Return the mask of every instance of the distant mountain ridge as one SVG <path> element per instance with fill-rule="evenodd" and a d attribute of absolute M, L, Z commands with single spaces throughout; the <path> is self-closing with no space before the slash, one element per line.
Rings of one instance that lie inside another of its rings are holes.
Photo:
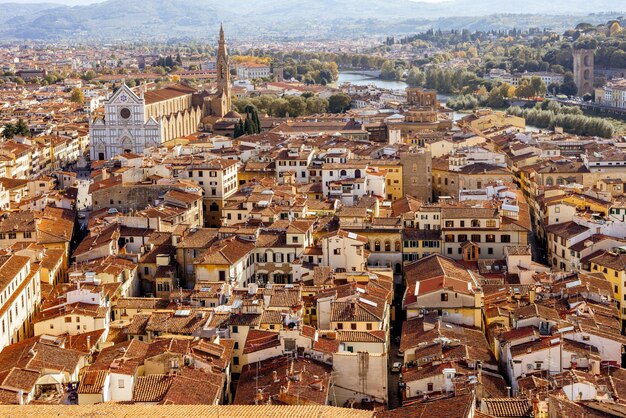
<path fill-rule="evenodd" d="M 214 32 L 219 22 L 224 22 L 231 30 L 231 36 L 235 33 L 242 36 L 263 34 L 268 36 L 286 34 L 293 36 L 312 37 L 358 33 L 387 32 L 394 29 L 392 23 L 410 20 L 426 25 L 433 19 L 448 21 L 452 18 L 462 25 L 464 20 L 476 22 L 476 17 L 496 14 L 526 13 L 539 23 L 553 19 L 549 14 L 566 15 L 610 12 L 616 8 L 615 0 L 528 0 L 521 2 L 494 0 L 453 0 L 441 3 L 428 3 L 404 0 L 240 0 L 236 2 L 208 0 L 108 0 L 101 3 L 73 7 L 49 3 L 33 4 L 0 3 L 0 39 L 140 39 L 205 38 Z M 497 17 L 484 20 L 485 25 L 497 25 Z M 520 26 L 533 23 L 531 19 L 520 17 Z M 626 3 L 620 7 L 626 10 Z"/>

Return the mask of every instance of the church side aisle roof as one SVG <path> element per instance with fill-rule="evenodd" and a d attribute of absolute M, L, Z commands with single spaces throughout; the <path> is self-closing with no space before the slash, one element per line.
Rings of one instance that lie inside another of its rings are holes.
<path fill-rule="evenodd" d="M 192 94 L 196 91 L 193 88 L 179 84 L 159 89 L 145 92 L 144 94 L 145 104 L 147 105 L 155 103 L 162 101 L 168 100 L 186 95 Z"/>

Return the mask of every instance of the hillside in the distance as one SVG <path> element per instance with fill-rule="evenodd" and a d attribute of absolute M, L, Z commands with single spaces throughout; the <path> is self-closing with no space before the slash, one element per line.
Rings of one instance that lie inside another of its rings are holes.
<path fill-rule="evenodd" d="M 498 0 L 452 0 L 439 3 L 399 0 L 243 0 L 237 2 L 208 0 L 109 0 L 85 6 L 72 6 L 45 4 L 0 3 L 0 39 L 144 39 L 205 38 L 214 32 L 219 22 L 224 22 L 230 29 L 230 36 L 288 36 L 306 38 L 394 32 L 394 25 L 408 21 L 418 21 L 428 28 L 430 20 L 448 20 L 452 17 L 460 28 L 469 20 L 476 23 L 476 16 L 500 14 L 523 13 L 535 17 L 520 19 L 520 25 L 554 26 L 564 20 L 558 16 L 583 15 L 606 12 L 619 12 L 619 2 L 612 0 L 527 0 L 523 3 Z M 493 17 L 485 21 L 485 29 L 498 27 L 498 19 Z M 505 26 L 516 25 L 508 19 Z M 437 21 L 429 25 L 437 28 Z M 626 2 L 620 7 L 626 9 Z"/>

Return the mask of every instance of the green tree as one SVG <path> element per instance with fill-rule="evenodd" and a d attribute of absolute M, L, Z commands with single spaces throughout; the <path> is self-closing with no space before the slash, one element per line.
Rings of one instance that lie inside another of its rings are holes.
<path fill-rule="evenodd" d="M 329 104 L 328 100 L 316 96 L 306 99 L 307 114 L 322 114 L 328 111 Z"/>
<path fill-rule="evenodd" d="M 269 110 L 271 115 L 277 117 L 285 117 L 288 112 L 289 108 L 289 104 L 287 100 L 285 99 L 280 98 L 275 100 L 271 103 Z"/>
<path fill-rule="evenodd" d="M 389 61 L 385 61 L 381 68 L 380 78 L 384 80 L 393 80 L 397 79 L 396 75 L 397 77 L 396 69 L 393 62 L 394 61 Z"/>
<path fill-rule="evenodd" d="M 547 87 L 547 92 L 549 92 L 551 94 L 558 94 L 560 91 L 560 85 L 557 83 L 550 83 Z"/>
<path fill-rule="evenodd" d="M 349 109 L 351 104 L 351 97 L 344 93 L 340 93 L 335 95 L 330 96 L 328 101 L 329 103 L 328 108 L 329 112 L 334 113 L 343 113 Z"/>
<path fill-rule="evenodd" d="M 236 99 L 233 103 L 235 107 L 236 110 L 241 113 L 244 113 L 246 107 L 252 104 L 251 100 L 245 99 Z"/>
<path fill-rule="evenodd" d="M 577 49 L 589 49 L 587 50 L 596 49 L 598 45 L 598 44 L 597 40 L 593 38 L 586 36 L 587 37 L 582 37 L 578 38 L 574 44 L 574 48 Z"/>
<path fill-rule="evenodd" d="M 90 81 L 96 78 L 97 74 L 92 70 L 88 70 L 83 76 L 82 78 L 87 81 Z"/>
<path fill-rule="evenodd" d="M 507 98 L 511 97 L 514 93 L 514 89 L 507 83 L 503 83 L 503 84 L 499 86 L 500 93 L 503 98 Z"/>
<path fill-rule="evenodd" d="M 448 100 L 446 106 L 452 109 L 457 110 L 468 110 L 477 108 L 480 104 L 478 99 L 474 95 L 468 94 L 466 95 L 458 96 L 455 98 Z"/>
<path fill-rule="evenodd" d="M 10 123 L 8 123 L 4 125 L 2 133 L 2 136 L 7 139 L 12 139 L 15 135 L 16 134 L 14 125 Z"/>
<path fill-rule="evenodd" d="M 534 96 L 534 90 L 530 83 L 531 82 L 527 79 L 522 79 L 519 85 L 516 89 L 515 95 L 518 97 L 523 98 L 529 98 L 533 96 Z"/>
<path fill-rule="evenodd" d="M 573 73 L 569 72 L 565 74 L 564 78 L 564 82 L 560 85 L 559 89 L 559 93 L 562 94 L 569 96 L 573 96 L 577 94 L 577 87 L 573 79 Z"/>
<path fill-rule="evenodd" d="M 535 96 L 542 96 L 546 94 L 547 88 L 545 83 L 540 77 L 534 76 L 530 79 L 530 84 L 533 90 Z"/>
<path fill-rule="evenodd" d="M 31 132 L 30 129 L 23 119 L 19 119 L 14 129 L 15 135 L 24 136 L 31 136 Z"/>
<path fill-rule="evenodd" d="M 253 112 L 252 115 L 252 119 L 255 126 L 255 131 L 256 133 L 260 133 L 262 129 L 261 124 L 259 117 L 257 108 L 255 107 Z"/>
<path fill-rule="evenodd" d="M 71 101 L 80 105 L 83 105 L 85 99 L 84 94 L 80 88 L 74 88 L 71 93 L 70 98 Z"/>
<path fill-rule="evenodd" d="M 44 81 L 45 81 L 49 84 L 54 84 L 58 81 L 57 77 L 53 74 L 48 74 L 45 78 L 44 76 Z"/>
<path fill-rule="evenodd" d="M 299 96 L 293 96 L 287 98 L 289 106 L 288 111 L 290 116 L 295 117 L 302 116 L 306 113 L 307 109 L 307 105 L 305 99 Z"/>
<path fill-rule="evenodd" d="M 246 117 L 244 125 L 244 130 L 246 134 L 253 134 L 260 133 L 261 129 L 260 122 L 258 116 L 258 111 L 256 107 L 252 105 L 247 105 L 244 110 L 246 114 Z"/>
<path fill-rule="evenodd" d="M 409 72 L 407 76 L 406 82 L 411 86 L 421 86 L 424 84 L 425 80 L 425 76 L 423 72 L 418 68 L 416 67 L 412 67 Z"/>
<path fill-rule="evenodd" d="M 610 62 L 612 67 L 621 68 L 622 68 L 626 67 L 626 51 L 618 49 L 611 55 Z"/>
<path fill-rule="evenodd" d="M 241 119 L 239 119 L 239 121 L 235 124 L 234 133 L 234 138 L 237 138 L 243 135 L 244 135 L 244 128 L 243 123 Z"/>
<path fill-rule="evenodd" d="M 488 106 L 494 108 L 501 108 L 505 106 L 506 102 L 505 98 L 504 98 L 500 89 L 496 88 L 495 88 L 493 89 L 492 89 L 488 96 L 487 101 Z"/>

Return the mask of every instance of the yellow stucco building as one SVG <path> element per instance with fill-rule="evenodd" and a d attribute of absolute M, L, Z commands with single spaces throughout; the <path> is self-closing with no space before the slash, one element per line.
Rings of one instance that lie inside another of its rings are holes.
<path fill-rule="evenodd" d="M 617 301 L 617 305 L 619 310 L 623 329 L 626 324 L 626 311 L 624 295 L 626 295 L 626 253 L 607 251 L 590 260 L 590 271 L 593 273 L 602 273 L 605 278 L 611 283 L 613 290 L 613 298 Z"/>

